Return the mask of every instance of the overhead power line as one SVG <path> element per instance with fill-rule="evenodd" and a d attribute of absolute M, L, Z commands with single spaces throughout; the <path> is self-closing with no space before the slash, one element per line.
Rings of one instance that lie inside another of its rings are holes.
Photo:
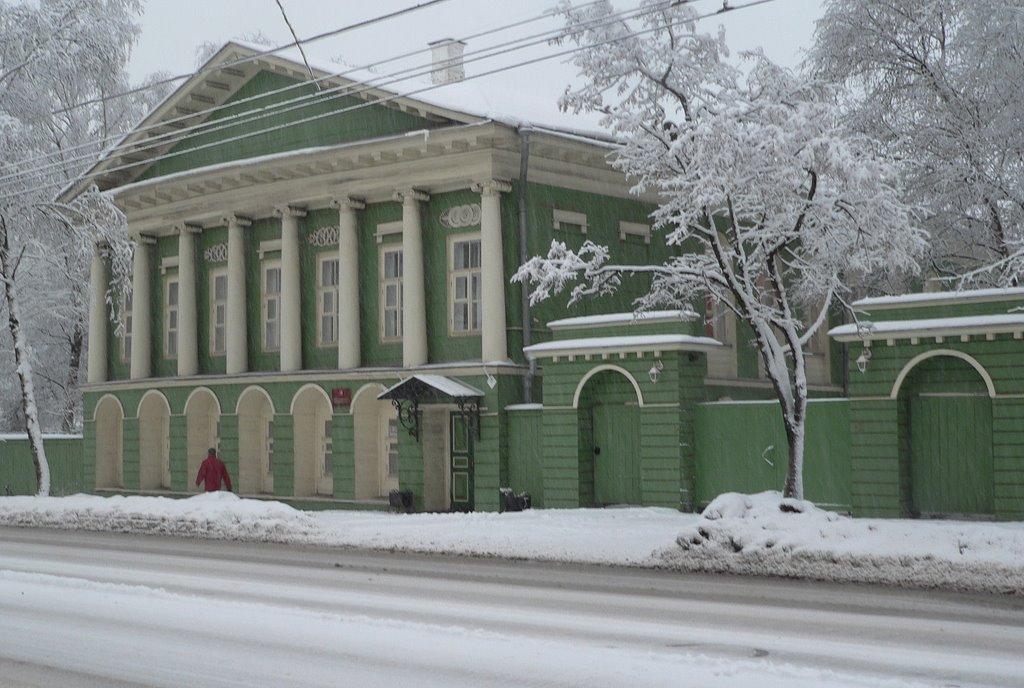
<path fill-rule="evenodd" d="M 49 167 L 45 165 L 0 176 L 0 183 L 10 179 L 38 173 L 50 169 L 62 169 L 68 164 L 93 160 L 96 156 L 95 148 L 97 144 L 119 141 L 117 145 L 102 151 L 100 155 L 109 156 L 128 151 L 139 152 L 175 143 L 190 135 L 201 131 L 207 133 L 239 124 L 239 117 L 245 122 L 252 121 L 258 113 L 273 109 L 278 113 L 286 106 L 315 99 L 317 94 L 307 94 L 261 108 L 214 121 L 207 120 L 163 134 L 150 137 L 146 144 L 126 143 L 127 136 L 140 134 L 213 114 L 219 111 L 262 100 L 306 86 L 307 82 L 301 81 L 276 89 L 158 122 L 152 125 L 136 128 L 127 134 L 116 134 L 19 161 L 24 164 L 48 160 L 55 160 Z M 317 84 L 338 77 L 346 77 L 360 70 L 373 70 L 381 66 L 419 54 L 423 49 L 417 48 L 407 52 L 356 68 L 351 68 L 311 80 Z M 546 12 L 526 19 L 459 38 L 465 42 L 529 24 L 547 18 L 550 14 Z M 263 57 L 273 51 L 262 51 L 252 56 L 227 62 L 195 73 L 200 75 Z M 393 79 L 390 83 L 411 78 L 410 74 L 424 68 L 422 64 L 380 76 L 381 80 L 406 74 L 402 79 Z M 518 41 L 511 41 L 484 49 L 470 52 L 466 57 L 512 45 Z M 90 102 L 107 101 L 122 97 L 124 93 L 110 95 Z M 87 150 L 84 155 L 68 156 L 72 151 Z M 547 35 L 557 35 L 562 29 L 547 31 Z M 528 40 L 545 34 L 541 33 L 520 40 Z M 582 6 L 593 4 L 601 0 L 594 0 Z M 503 54 L 498 52 L 487 57 Z"/>

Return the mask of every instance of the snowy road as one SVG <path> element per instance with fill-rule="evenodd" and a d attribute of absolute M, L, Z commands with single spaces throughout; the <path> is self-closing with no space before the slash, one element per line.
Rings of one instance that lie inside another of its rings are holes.
<path fill-rule="evenodd" d="M 796 582 L 682 575 L 653 571 L 384 554 L 352 551 L 75 532 L 0 528 L 0 684 L 7 686 L 499 686 L 759 686 L 1019 686 L 1024 684 L 1024 599 L 954 595 Z"/>

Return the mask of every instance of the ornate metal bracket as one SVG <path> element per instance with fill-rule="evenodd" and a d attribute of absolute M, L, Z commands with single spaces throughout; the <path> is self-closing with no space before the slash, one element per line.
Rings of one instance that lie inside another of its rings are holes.
<path fill-rule="evenodd" d="M 420 423 L 421 412 L 420 412 L 418 399 L 406 400 L 392 399 L 392 403 L 398 412 L 398 419 L 401 425 L 408 430 L 409 434 L 419 441 Z"/>
<path fill-rule="evenodd" d="M 474 435 L 477 441 L 481 440 L 480 421 L 480 407 L 479 400 L 475 398 L 456 398 L 455 401 L 459 408 L 460 413 L 467 421 L 470 430 Z"/>

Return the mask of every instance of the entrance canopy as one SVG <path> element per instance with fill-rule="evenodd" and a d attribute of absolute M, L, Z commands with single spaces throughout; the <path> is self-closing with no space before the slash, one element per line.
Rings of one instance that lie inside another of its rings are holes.
<path fill-rule="evenodd" d="M 480 401 L 484 396 L 483 392 L 456 379 L 438 375 L 418 374 L 405 379 L 381 393 L 377 398 L 383 400 L 391 400 L 398 411 L 399 420 L 412 436 L 419 440 L 420 403 L 447 403 L 457 405 L 461 414 L 466 418 L 477 439 L 480 439 Z"/>

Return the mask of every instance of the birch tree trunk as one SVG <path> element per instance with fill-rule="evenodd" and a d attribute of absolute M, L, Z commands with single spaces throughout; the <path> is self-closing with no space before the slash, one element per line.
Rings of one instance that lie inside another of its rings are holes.
<path fill-rule="evenodd" d="M 21 325 L 20 310 L 16 295 L 14 276 L 16 265 L 12 265 L 8 227 L 5 217 L 0 216 L 0 280 L 3 284 L 8 312 L 8 325 L 12 336 L 16 365 L 21 391 L 22 406 L 26 421 L 26 426 L 37 483 L 37 496 L 48 496 L 50 491 L 50 473 L 43 445 L 35 397 L 30 357 L 30 349 Z"/>

